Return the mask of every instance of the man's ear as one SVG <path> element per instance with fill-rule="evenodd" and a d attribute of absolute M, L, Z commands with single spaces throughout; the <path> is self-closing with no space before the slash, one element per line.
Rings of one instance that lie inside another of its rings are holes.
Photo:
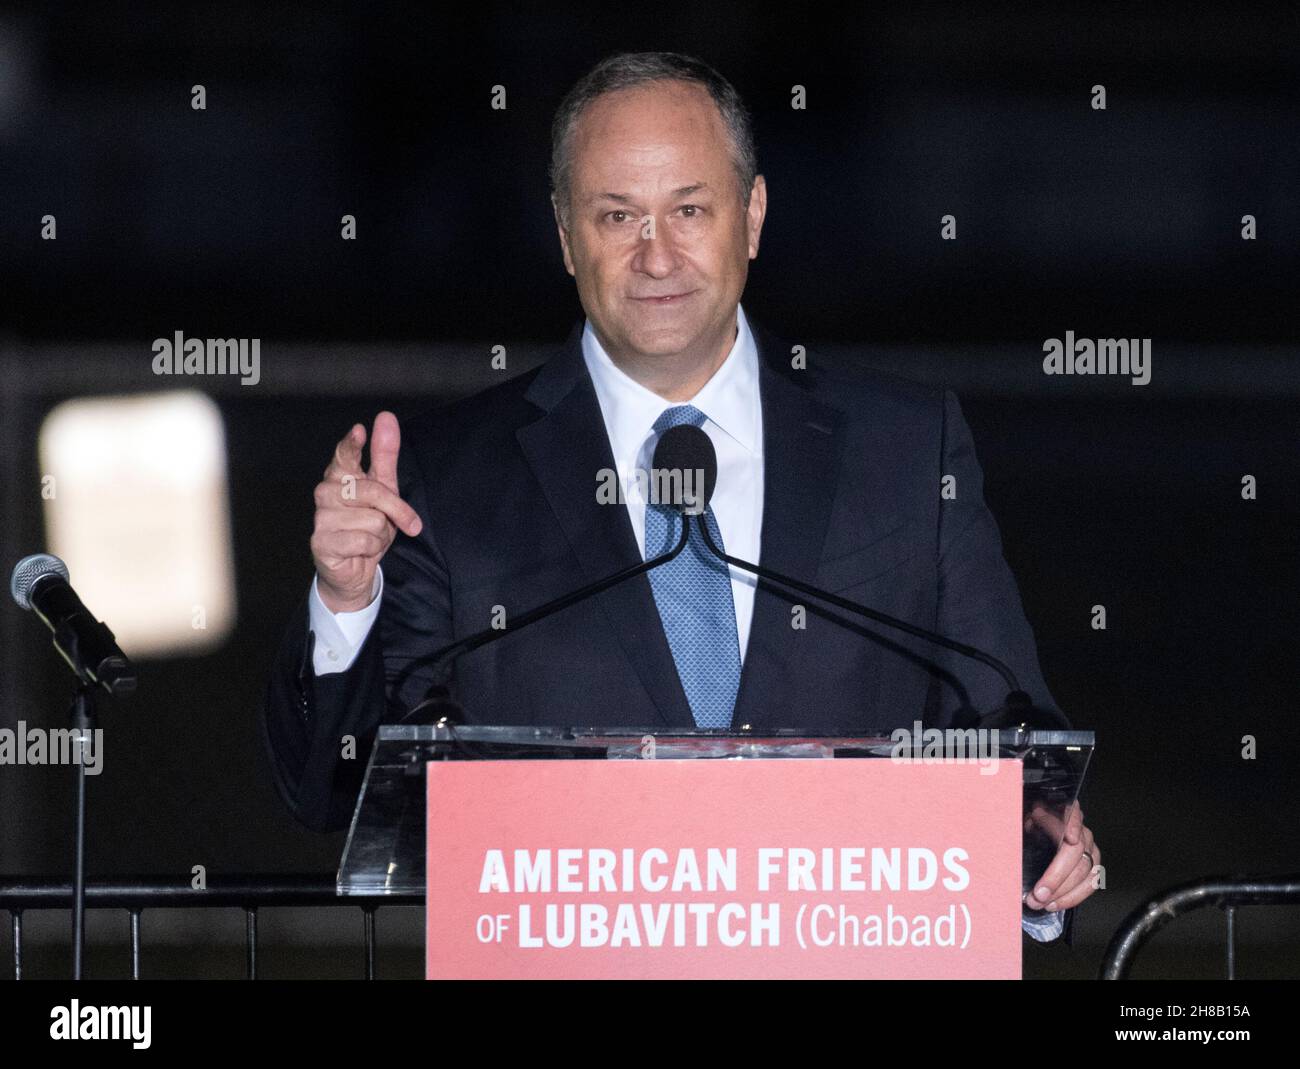
<path fill-rule="evenodd" d="M 576 277 L 569 242 L 569 233 L 562 221 L 561 214 L 554 193 L 551 197 L 553 212 L 562 249 L 563 258 L 566 269 L 569 274 Z"/>
<path fill-rule="evenodd" d="M 755 177 L 754 185 L 751 191 L 747 212 L 747 225 L 749 245 L 749 256 L 751 260 L 757 257 L 762 226 L 765 219 L 767 203 L 765 178 L 760 174 Z"/>

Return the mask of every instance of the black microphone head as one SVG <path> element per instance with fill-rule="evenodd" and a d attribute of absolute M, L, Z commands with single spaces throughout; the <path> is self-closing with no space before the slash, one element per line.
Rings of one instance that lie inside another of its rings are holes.
<path fill-rule="evenodd" d="M 20 560 L 15 567 L 11 579 L 11 594 L 16 603 L 26 611 L 32 608 L 30 597 L 37 582 L 41 579 L 51 575 L 59 576 L 65 581 L 69 580 L 69 570 L 62 560 L 50 554 L 32 554 Z"/>
<path fill-rule="evenodd" d="M 652 464 L 652 501 L 695 514 L 703 513 L 711 500 L 717 481 L 717 458 L 715 448 L 707 433 L 697 426 L 685 424 L 670 428 L 662 433 L 655 449 Z"/>

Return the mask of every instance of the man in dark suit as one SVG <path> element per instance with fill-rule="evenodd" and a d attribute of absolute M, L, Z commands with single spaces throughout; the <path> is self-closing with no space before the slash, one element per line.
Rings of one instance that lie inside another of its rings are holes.
<path fill-rule="evenodd" d="M 947 391 L 874 374 L 830 375 L 796 358 L 797 349 L 748 317 L 739 302 L 768 205 L 743 106 L 727 81 L 697 60 L 653 52 L 607 59 L 573 88 L 555 118 L 552 201 L 566 267 L 575 278 L 586 317 L 540 368 L 400 428 L 391 413 L 379 413 L 370 436 L 370 469 L 361 466 L 367 431 L 358 423 L 342 441 L 315 492 L 314 582 L 280 650 L 268 695 L 266 727 L 278 787 L 300 820 L 322 831 L 347 825 L 376 727 L 419 703 L 433 681 L 430 652 L 646 558 L 676 542 L 675 517 L 638 494 L 636 478 L 666 427 L 689 422 L 708 432 L 718 453 L 718 487 L 705 519 L 725 550 L 990 652 L 1007 662 L 1039 705 L 1053 706 L 993 518 L 984 503 L 981 471 L 957 399 Z M 457 660 L 451 685 L 470 722 L 675 728 L 724 725 L 858 734 L 923 721 L 927 727 L 965 726 L 1006 698 L 997 674 L 940 649 L 789 596 L 709 557 L 696 532 L 682 557 Z M 1088 895 L 1099 852 L 1077 806 L 1025 926 L 1040 940 L 1060 933 L 1060 916 Z M 600 492 L 612 476 L 625 494 L 612 501 Z"/>

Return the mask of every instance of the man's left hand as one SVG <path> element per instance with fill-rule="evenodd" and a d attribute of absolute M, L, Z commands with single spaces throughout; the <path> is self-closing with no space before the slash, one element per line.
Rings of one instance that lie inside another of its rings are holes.
<path fill-rule="evenodd" d="M 1029 908 L 1051 912 L 1061 911 L 1078 905 L 1097 889 L 1094 874 L 1100 866 L 1101 856 L 1092 832 L 1084 825 L 1082 809 L 1076 799 L 1068 812 L 1056 855 L 1030 892 L 1026 894 L 1024 901 Z M 1028 819 L 1030 825 L 1036 825 L 1055 840 L 1062 827 L 1061 819 L 1047 809 L 1035 807 Z"/>

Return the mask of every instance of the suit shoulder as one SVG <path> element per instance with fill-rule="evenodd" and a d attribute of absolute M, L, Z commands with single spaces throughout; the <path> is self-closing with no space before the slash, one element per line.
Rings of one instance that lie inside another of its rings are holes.
<path fill-rule="evenodd" d="M 833 368 L 820 368 L 813 371 L 806 386 L 818 400 L 842 411 L 850 418 L 878 417 L 882 409 L 914 417 L 932 417 L 941 413 L 946 388 L 864 366 L 839 365 Z"/>
<path fill-rule="evenodd" d="M 844 352 L 831 362 L 819 357 L 815 348 L 810 347 L 805 368 L 793 369 L 783 355 L 793 350 L 780 336 L 760 326 L 755 332 L 772 368 L 788 381 L 803 389 L 817 401 L 841 413 L 848 421 L 894 419 L 910 422 L 942 420 L 946 391 L 945 387 L 921 382 L 871 367 L 869 351 Z"/>
<path fill-rule="evenodd" d="M 423 455 L 440 455 L 457 448 L 475 449 L 491 445 L 504 434 L 512 435 L 515 429 L 536 416 L 536 409 L 524 396 L 544 365 L 545 360 L 538 366 L 473 394 L 423 408 L 402 422 L 403 446 L 407 445 Z"/>
<path fill-rule="evenodd" d="M 811 355 L 807 369 L 787 373 L 792 380 L 801 385 L 815 401 L 835 412 L 846 426 L 867 425 L 877 433 L 917 435 L 941 434 L 945 421 L 945 404 L 948 392 L 944 385 L 924 383 L 872 368 L 866 364 L 853 364 L 842 361 L 831 367 L 817 365 Z"/>

